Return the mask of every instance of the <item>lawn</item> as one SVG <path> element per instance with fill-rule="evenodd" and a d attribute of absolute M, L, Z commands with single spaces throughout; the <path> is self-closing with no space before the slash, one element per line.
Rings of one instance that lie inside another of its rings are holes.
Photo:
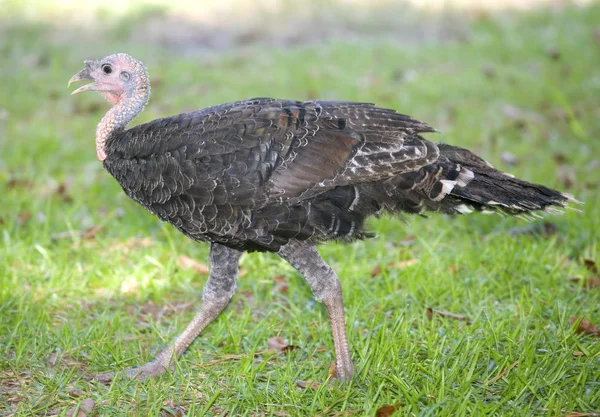
<path fill-rule="evenodd" d="M 378 30 L 376 21 L 365 25 L 363 37 L 330 30 L 324 37 L 276 42 L 263 33 L 221 48 L 199 49 L 188 39 L 151 42 L 123 25 L 124 17 L 102 30 L 52 24 L 8 1 L 0 22 L 0 416 L 62 415 L 213 416 L 600 416 L 600 279 L 596 262 L 600 264 L 600 5 L 519 12 L 452 13 L 442 34 L 411 37 L 399 29 Z M 66 83 L 86 59 L 97 59 L 114 52 L 127 52 L 145 62 L 154 83 L 150 103 L 135 123 L 224 102 L 257 96 L 303 99 L 337 99 L 375 102 L 427 122 L 441 131 L 428 138 L 470 148 L 507 173 L 573 194 L 585 204 L 562 214 L 530 222 L 493 215 L 440 216 L 372 219 L 369 224 L 376 238 L 347 245 L 326 244 L 319 251 L 342 278 L 347 324 L 357 374 L 349 385 L 328 385 L 334 348 L 325 311 L 293 268 L 271 254 L 244 254 L 237 293 L 224 313 L 196 340 L 172 373 L 149 381 L 117 379 L 107 387 L 85 376 L 145 363 L 192 319 L 202 294 L 208 245 L 193 243 L 128 199 L 95 157 L 94 128 L 109 105 L 94 93 L 71 97 Z M 153 9 L 127 16 L 153 34 L 166 28 L 151 26 L 165 11 Z M 270 350 L 274 337 L 281 337 L 289 349 Z M 77 413 L 74 407 L 94 401 L 93 411 Z M 99 27 L 110 18 L 100 12 Z"/>

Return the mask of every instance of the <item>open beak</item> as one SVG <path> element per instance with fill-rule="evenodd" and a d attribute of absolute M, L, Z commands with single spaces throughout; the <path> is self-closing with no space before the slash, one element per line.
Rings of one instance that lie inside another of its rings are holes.
<path fill-rule="evenodd" d="M 86 61 L 86 67 L 78 73 L 76 74 L 69 80 L 68 85 L 69 87 L 72 83 L 86 80 L 90 80 L 94 81 L 90 74 L 90 67 Z M 73 91 L 71 94 L 72 95 L 78 94 L 85 91 L 92 91 L 97 90 L 97 82 L 93 82 L 82 86 Z"/>

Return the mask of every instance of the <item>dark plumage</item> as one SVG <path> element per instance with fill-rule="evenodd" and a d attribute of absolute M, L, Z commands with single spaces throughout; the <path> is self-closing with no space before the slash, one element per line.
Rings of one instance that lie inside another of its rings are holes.
<path fill-rule="evenodd" d="M 96 139 L 98 156 L 129 196 L 161 219 L 170 223 L 193 240 L 210 242 L 212 268 L 198 316 L 168 349 L 147 365 L 127 371 L 129 375 L 155 375 L 163 372 L 200 332 L 227 304 L 233 293 L 240 251 L 271 251 L 287 260 L 305 276 L 317 299 L 324 302 L 331 318 L 337 361 L 336 374 L 339 379 L 350 379 L 352 367 L 346 338 L 340 287 L 336 276 L 314 249 L 315 244 L 330 240 L 348 241 L 370 236 L 363 228 L 366 217 L 386 212 L 422 213 L 429 210 L 452 214 L 474 211 L 496 211 L 516 215 L 563 205 L 573 200 L 570 196 L 508 176 L 468 150 L 448 145 L 434 145 L 419 134 L 434 131 L 429 126 L 392 110 L 379 108 L 367 103 L 312 101 L 305 102 L 259 98 L 221 105 L 157 120 L 125 130 L 126 125 L 144 108 L 150 92 L 148 77 L 142 64 L 125 54 L 116 54 L 99 61 L 86 61 L 86 67 L 70 81 L 88 79 L 96 81 L 75 91 L 98 90 L 114 104 L 98 126 Z M 113 375 L 105 373 L 100 379 L 108 379 Z"/>

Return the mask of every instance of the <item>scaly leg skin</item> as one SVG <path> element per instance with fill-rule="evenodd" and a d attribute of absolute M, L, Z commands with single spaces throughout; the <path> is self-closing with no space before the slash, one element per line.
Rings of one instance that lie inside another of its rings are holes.
<path fill-rule="evenodd" d="M 350 380 L 353 374 L 354 366 L 351 360 L 345 325 L 342 294 L 340 281 L 331 267 L 325 262 L 312 244 L 293 240 L 280 249 L 278 255 L 287 261 L 302 274 L 308 283 L 316 299 L 324 304 L 328 313 L 332 331 L 336 361 L 336 379 L 342 382 L 346 382 Z"/>
<path fill-rule="evenodd" d="M 199 312 L 185 329 L 174 341 L 169 347 L 159 353 L 154 360 L 140 367 L 126 369 L 122 371 L 122 375 L 129 378 L 143 379 L 160 375 L 173 368 L 175 359 L 180 357 L 183 353 L 207 325 L 211 323 L 226 307 L 235 291 L 235 285 L 239 267 L 239 262 L 242 252 L 227 247 L 219 244 L 213 243 L 210 251 L 211 269 L 209 277 L 203 291 L 202 302 Z M 97 374 L 94 379 L 106 383 L 111 381 L 115 376 L 114 372 Z"/>

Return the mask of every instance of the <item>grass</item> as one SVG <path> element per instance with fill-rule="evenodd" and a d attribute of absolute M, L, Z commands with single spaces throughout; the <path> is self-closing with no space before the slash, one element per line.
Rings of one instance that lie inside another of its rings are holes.
<path fill-rule="evenodd" d="M 0 151 L 0 416 L 63 415 L 87 398 L 96 401 L 92 415 L 372 416 L 384 405 L 398 405 L 395 416 L 525 416 L 600 415 L 600 337 L 578 333 L 568 320 L 576 316 L 600 325 L 600 290 L 568 278 L 594 276 L 583 260 L 599 261 L 600 103 L 600 6 L 516 15 L 482 15 L 468 23 L 468 37 L 445 42 L 401 43 L 391 38 L 351 42 L 333 38 L 324 43 L 264 49 L 260 45 L 191 57 L 110 32 L 92 42 L 56 36 L 56 29 L 13 20 L 0 40 Z M 129 200 L 95 159 L 94 128 L 107 106 L 93 94 L 70 98 L 65 82 L 80 69 L 82 61 L 125 50 L 146 63 L 154 81 L 153 96 L 140 121 L 252 96 L 339 99 L 377 102 L 428 122 L 443 132 L 430 138 L 471 148 L 500 168 L 526 179 L 569 192 L 585 203 L 580 214 L 570 210 L 562 216 L 548 217 L 550 233 L 535 233 L 543 222 L 525 223 L 517 219 L 480 215 L 400 219 L 385 217 L 369 223 L 379 237 L 349 245 L 327 244 L 320 251 L 342 278 L 351 348 L 358 372 L 349 386 L 299 388 L 296 380 L 325 382 L 334 356 L 327 315 L 292 268 L 270 254 L 244 254 L 238 291 L 229 307 L 189 349 L 173 374 L 145 382 L 118 379 L 108 387 L 84 379 L 85 375 L 144 363 L 192 319 L 206 276 L 180 266 L 181 254 L 203 261 L 207 255 L 207 245 L 193 244 Z M 284 355 L 266 352 L 268 340 L 278 335 L 297 348 Z M 428 320 L 427 307 L 466 316 L 472 324 L 439 316 Z M 523 226 L 533 233 L 517 233 Z"/>

